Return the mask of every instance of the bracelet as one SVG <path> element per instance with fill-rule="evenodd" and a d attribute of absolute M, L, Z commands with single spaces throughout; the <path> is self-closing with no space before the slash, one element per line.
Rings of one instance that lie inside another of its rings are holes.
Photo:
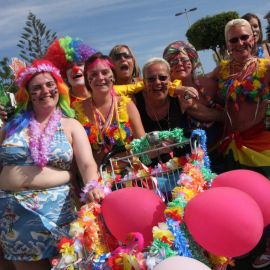
<path fill-rule="evenodd" d="M 80 194 L 80 201 L 82 202 L 86 202 L 87 200 L 87 194 L 91 191 L 96 188 L 98 188 L 103 191 L 105 195 L 108 195 L 111 191 L 110 187 L 106 186 L 102 186 L 97 180 L 91 180 L 82 188 L 82 192 Z"/>

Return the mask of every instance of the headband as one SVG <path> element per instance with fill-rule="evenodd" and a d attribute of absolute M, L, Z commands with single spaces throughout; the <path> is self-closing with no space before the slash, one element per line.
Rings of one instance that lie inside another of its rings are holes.
<path fill-rule="evenodd" d="M 44 60 L 37 60 L 33 62 L 32 66 L 26 66 L 18 71 L 18 74 L 15 74 L 16 82 L 19 87 L 25 87 L 31 78 L 35 75 L 41 73 L 47 72 L 51 74 L 58 82 L 62 82 L 62 77 L 61 79 L 60 71 L 48 61 Z"/>
<path fill-rule="evenodd" d="M 196 50 L 193 45 L 187 42 L 181 41 L 175 41 L 167 46 L 164 51 L 163 54 L 163 58 L 169 62 L 182 52 L 182 53 L 187 54 L 191 62 L 192 62 L 193 68 L 195 68 L 200 65 L 199 59 L 198 58 L 198 54 Z"/>

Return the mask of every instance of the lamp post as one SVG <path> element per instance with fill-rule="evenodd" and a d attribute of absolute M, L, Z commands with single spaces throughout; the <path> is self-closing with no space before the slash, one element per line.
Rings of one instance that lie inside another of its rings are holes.
<path fill-rule="evenodd" d="M 180 16 L 184 14 L 186 15 L 187 23 L 188 21 L 188 25 L 190 28 L 190 23 L 188 13 L 193 11 L 197 10 L 196 6 L 195 8 L 192 8 L 188 10 L 186 9 L 185 8 L 183 12 L 176 13 L 175 16 Z"/>

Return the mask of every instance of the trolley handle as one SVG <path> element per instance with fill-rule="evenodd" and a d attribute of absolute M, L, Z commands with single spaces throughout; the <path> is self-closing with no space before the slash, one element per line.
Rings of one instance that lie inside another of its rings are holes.
<path fill-rule="evenodd" d="M 111 157 L 113 157 L 113 156 L 118 154 L 121 153 L 125 152 L 127 150 L 125 146 L 124 145 L 118 146 L 120 145 L 117 145 L 113 146 L 113 147 L 110 152 L 109 152 L 104 156 L 100 165 L 100 171 L 102 171 L 110 162 Z"/>

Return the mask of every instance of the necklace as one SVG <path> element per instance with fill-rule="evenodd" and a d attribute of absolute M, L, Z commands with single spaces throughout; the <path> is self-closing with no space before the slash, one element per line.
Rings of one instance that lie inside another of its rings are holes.
<path fill-rule="evenodd" d="M 244 63 L 238 62 L 234 60 L 233 59 L 230 63 L 230 78 L 232 79 L 236 79 L 239 81 L 243 80 L 244 79 L 253 72 L 256 68 L 257 58 L 253 57 L 251 57 Z"/>
<path fill-rule="evenodd" d="M 168 99 L 168 102 L 166 104 L 167 108 L 167 112 L 166 116 L 161 119 L 160 114 L 159 116 L 158 110 L 156 110 L 152 109 L 151 105 L 147 108 L 151 110 L 150 111 L 151 115 L 149 117 L 153 116 L 154 119 L 153 119 L 156 123 L 160 131 L 164 130 L 165 129 L 170 130 L 171 126 L 170 119 L 170 99 Z M 161 121 L 165 121 L 167 125 L 167 127 L 162 127 L 161 122 Z"/>
<path fill-rule="evenodd" d="M 111 98 L 112 96 L 110 108 L 105 118 L 102 113 L 100 111 L 95 105 L 93 101 L 92 100 L 92 105 L 94 117 L 94 120 L 97 132 L 96 135 L 96 142 L 101 146 L 103 146 L 99 149 L 101 152 L 102 148 L 107 153 L 116 142 L 117 141 L 120 140 L 123 145 L 124 141 L 122 129 L 123 129 L 120 124 L 120 120 L 118 110 L 118 105 L 117 98 L 114 93 L 111 93 Z M 115 115 L 116 120 L 116 124 L 113 124 L 113 119 Z M 118 137 L 116 141 L 115 138 Z M 115 134 L 117 133 L 118 135 Z"/>
<path fill-rule="evenodd" d="M 59 123 L 62 116 L 62 113 L 60 109 L 56 109 L 50 117 L 48 122 L 44 130 L 41 130 L 41 124 L 36 121 L 33 111 L 31 115 L 29 126 L 29 138 L 30 136 L 29 146 L 31 155 L 35 163 L 41 168 L 47 165 L 49 157 L 50 151 L 50 142 L 51 142 L 56 131 Z"/>

